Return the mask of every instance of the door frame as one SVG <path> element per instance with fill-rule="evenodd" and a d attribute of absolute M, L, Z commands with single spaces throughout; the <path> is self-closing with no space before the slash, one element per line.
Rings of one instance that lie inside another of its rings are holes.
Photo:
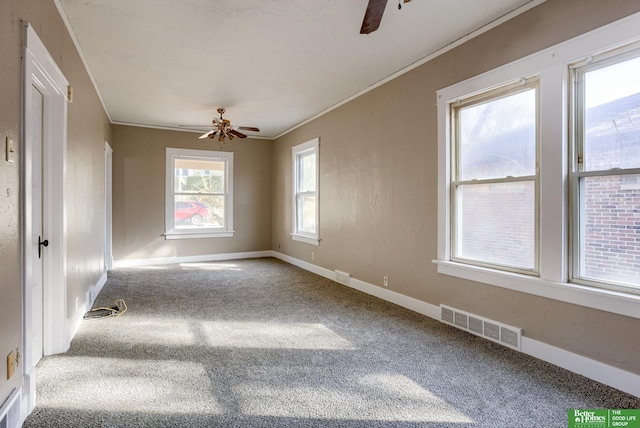
<path fill-rule="evenodd" d="M 69 326 L 67 315 L 67 288 L 65 191 L 67 128 L 67 100 L 68 82 L 29 22 L 23 22 L 23 52 L 22 141 L 22 190 L 21 194 L 22 216 L 22 272 L 23 304 L 22 331 L 24 363 L 23 368 L 23 409 L 28 415 L 35 405 L 35 365 L 31 356 L 31 337 L 35 328 L 42 328 L 44 356 L 67 351 L 70 343 Z M 33 126 L 32 95 L 33 85 L 39 86 L 44 97 L 42 166 L 43 192 L 43 239 L 49 239 L 46 261 L 43 265 L 43 326 L 32 326 L 33 303 L 28 285 L 31 265 L 34 261 L 35 250 L 30 247 L 28 237 L 30 233 L 32 187 L 32 138 Z"/>

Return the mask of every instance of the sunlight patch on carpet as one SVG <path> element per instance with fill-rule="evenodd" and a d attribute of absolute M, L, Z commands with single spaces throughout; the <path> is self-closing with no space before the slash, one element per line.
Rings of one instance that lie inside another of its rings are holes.
<path fill-rule="evenodd" d="M 192 322 L 188 320 L 172 318 L 169 320 L 163 317 L 155 318 L 149 317 L 142 319 L 136 319 L 132 317 L 127 319 L 127 324 L 121 331 L 118 340 L 121 342 L 130 342 L 139 345 L 159 345 L 182 346 L 191 346 L 196 344 L 196 339 L 192 327 Z"/>
<path fill-rule="evenodd" d="M 241 271 L 237 264 L 229 263 L 203 262 L 189 262 L 187 263 L 179 263 L 179 266 L 184 269 L 203 270 L 209 270 L 218 271 L 222 270 Z"/>
<path fill-rule="evenodd" d="M 341 376 L 333 372 L 330 378 L 321 370 L 298 374 L 299 380 L 288 378 L 285 372 L 281 377 L 272 372 L 269 377 L 256 374 L 254 380 L 243 383 L 235 389 L 243 412 L 247 415 L 295 418 L 314 418 L 338 420 L 352 420 L 453 423 L 473 423 L 473 420 L 444 400 L 439 398 L 407 377 L 399 373 L 345 373 Z M 338 384 L 332 383 L 335 378 L 344 380 Z M 272 379 L 282 379 L 275 384 Z"/>
<path fill-rule="evenodd" d="M 58 387 L 54 384 L 47 385 L 47 394 L 38 395 L 38 406 L 50 408 L 114 412 L 140 412 L 141 408 L 146 412 L 158 414 L 184 414 L 188 413 L 211 414 L 221 414 L 224 410 L 212 392 L 206 370 L 200 363 L 165 360 L 159 361 L 145 360 L 143 364 L 136 360 L 126 360 L 114 358 L 74 357 L 61 362 L 57 367 L 46 369 L 59 371 L 58 377 L 65 377 L 65 387 Z M 199 392 L 194 395 L 194 389 Z"/>
<path fill-rule="evenodd" d="M 253 322 L 221 321 L 202 322 L 202 331 L 207 338 L 209 346 L 218 347 L 277 349 L 322 349 L 351 350 L 355 348 L 350 342 L 322 324 L 314 323 L 275 323 Z"/>

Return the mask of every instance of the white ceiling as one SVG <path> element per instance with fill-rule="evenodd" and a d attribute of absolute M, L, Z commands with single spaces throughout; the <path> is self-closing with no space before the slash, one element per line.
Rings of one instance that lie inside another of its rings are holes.
<path fill-rule="evenodd" d="M 273 138 L 360 93 L 450 44 L 491 23 L 522 12 L 544 0 L 414 0 L 398 10 L 398 0 L 389 0 L 379 29 L 367 36 L 358 33 L 369 0 L 56 0 L 77 42 L 112 122 L 178 129 L 187 125 L 209 125 L 219 106 L 227 109 L 225 116 L 235 125 L 260 127 L 261 133 L 249 135 Z"/>

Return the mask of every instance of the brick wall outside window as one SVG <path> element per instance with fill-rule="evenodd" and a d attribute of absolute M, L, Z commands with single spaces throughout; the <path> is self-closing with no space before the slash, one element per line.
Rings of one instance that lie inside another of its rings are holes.
<path fill-rule="evenodd" d="M 585 178 L 584 236 L 583 259 L 583 276 L 598 279 L 610 279 L 615 281 L 637 283 L 640 270 L 640 185 L 637 181 L 639 176 L 635 175 L 619 176 L 610 176 Z"/>

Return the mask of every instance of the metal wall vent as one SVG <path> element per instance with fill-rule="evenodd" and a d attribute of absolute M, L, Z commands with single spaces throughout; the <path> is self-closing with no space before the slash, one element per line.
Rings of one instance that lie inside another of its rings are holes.
<path fill-rule="evenodd" d="M 482 317 L 444 305 L 440 305 L 442 322 L 492 341 L 496 342 L 513 349 L 520 351 L 521 341 L 522 329 L 511 326 Z"/>

